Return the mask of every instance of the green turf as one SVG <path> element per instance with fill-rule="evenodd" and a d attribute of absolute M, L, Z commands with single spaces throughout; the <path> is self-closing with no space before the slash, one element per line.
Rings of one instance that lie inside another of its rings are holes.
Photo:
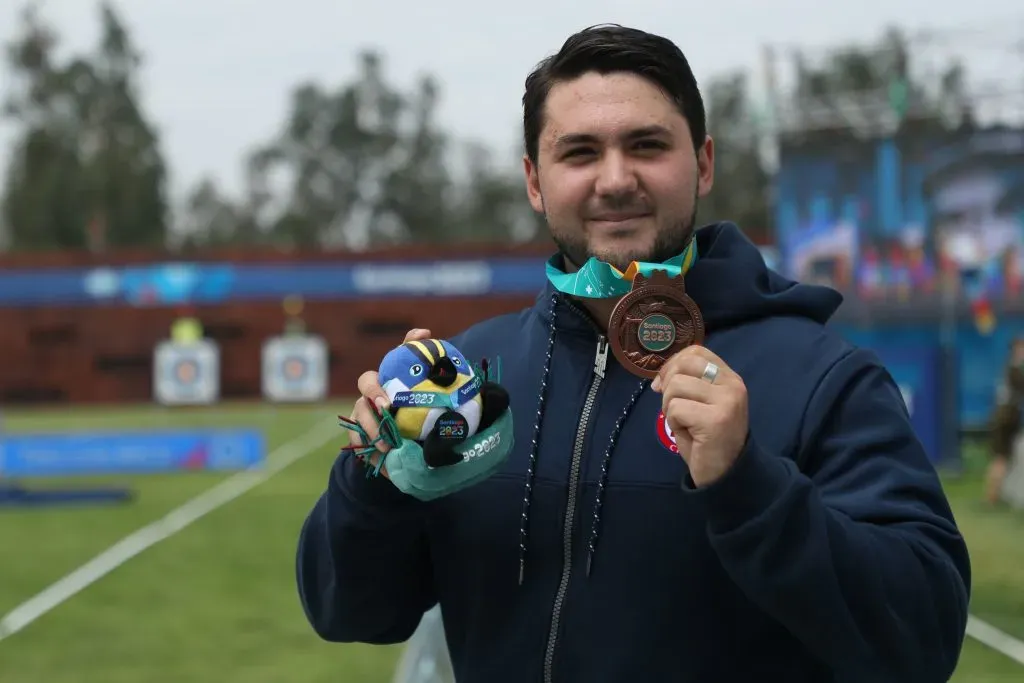
<path fill-rule="evenodd" d="M 146 551 L 11 638 L 0 642 L 0 680 L 4 683 L 302 683 L 332 682 L 389 683 L 401 648 L 323 644 L 307 626 L 295 593 L 293 573 L 294 543 L 302 518 L 322 488 L 337 445 L 329 443 L 239 499 Z M 127 480 L 140 496 L 130 505 L 92 509 L 0 512 L 0 534 L 5 548 L 0 573 L 0 615 L 130 533 L 156 519 L 218 481 L 223 475 L 189 473 Z M 973 614 L 1018 637 L 1024 636 L 1024 515 L 988 509 L 979 504 L 981 454 L 969 448 L 967 475 L 946 485 L 972 552 L 974 571 Z M 272 449 L 343 409 L 339 406 L 279 409 L 255 405 L 212 410 L 100 409 L 7 414 L 8 428 L 19 431 L 170 426 L 259 426 L 265 429 Z M 955 681 L 959 683 L 1000 683 L 1024 680 L 1024 667 L 969 639 Z"/>

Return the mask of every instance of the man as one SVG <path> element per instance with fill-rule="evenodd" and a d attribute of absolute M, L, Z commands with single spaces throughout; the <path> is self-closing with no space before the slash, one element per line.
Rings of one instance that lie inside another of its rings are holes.
<path fill-rule="evenodd" d="M 528 77 L 524 98 L 525 177 L 532 206 L 545 215 L 558 250 L 549 267 L 549 285 L 531 309 L 481 322 L 450 341 L 470 358 L 501 356 L 515 424 L 515 447 L 504 467 L 485 482 L 427 503 L 402 493 L 384 477 L 368 478 L 355 458 L 340 459 L 301 533 L 296 574 L 305 614 L 320 637 L 335 642 L 398 643 L 410 638 L 424 611 L 439 603 L 456 678 L 461 683 L 573 683 L 786 681 L 945 682 L 955 668 L 966 625 L 970 561 L 939 482 L 912 428 L 898 388 L 874 355 L 851 346 L 823 325 L 841 301 L 830 289 L 794 284 L 767 270 L 757 249 L 730 223 L 693 230 L 698 199 L 712 190 L 715 155 L 697 85 L 685 58 L 671 41 L 640 31 L 607 25 L 579 32 Z M 619 365 L 606 342 L 608 317 L 623 288 L 591 256 L 624 271 L 632 261 L 677 264 L 706 322 L 707 340 L 672 357 L 650 383 Z M 358 383 L 362 396 L 352 415 L 374 436 L 370 402 L 388 402 L 371 371 Z M 572 282 L 584 267 L 587 283 Z"/>
<path fill-rule="evenodd" d="M 1021 427 L 1021 416 L 1024 409 L 1024 338 L 1017 337 L 1010 343 L 1010 356 L 1007 364 L 1005 376 L 998 386 L 996 402 L 991 431 L 991 458 L 986 475 L 985 499 L 988 504 L 997 505 L 1001 499 L 1005 481 L 1014 455 L 1013 449 Z"/>

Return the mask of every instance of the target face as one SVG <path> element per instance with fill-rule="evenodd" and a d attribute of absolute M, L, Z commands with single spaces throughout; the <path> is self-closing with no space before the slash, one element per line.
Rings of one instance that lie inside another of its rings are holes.
<path fill-rule="evenodd" d="M 293 335 L 273 338 L 265 343 L 263 351 L 263 384 L 264 396 L 270 401 L 292 401 L 297 402 L 323 400 L 327 390 L 327 346 L 321 338 L 310 335 Z"/>
<path fill-rule="evenodd" d="M 208 404 L 216 401 L 219 394 L 219 351 L 215 344 L 206 339 L 197 343 L 179 344 L 172 341 L 163 342 L 156 347 L 154 369 L 154 388 L 156 400 L 163 404 Z"/>
<path fill-rule="evenodd" d="M 308 365 L 306 359 L 299 357 L 292 356 L 286 357 L 283 363 L 283 374 L 285 379 L 290 382 L 300 382 L 304 380 L 308 373 Z"/>
<path fill-rule="evenodd" d="M 193 385 L 199 380 L 200 374 L 200 368 L 194 360 L 190 359 L 184 359 L 177 362 L 174 367 L 173 374 L 176 381 L 183 385 L 188 386 Z"/>

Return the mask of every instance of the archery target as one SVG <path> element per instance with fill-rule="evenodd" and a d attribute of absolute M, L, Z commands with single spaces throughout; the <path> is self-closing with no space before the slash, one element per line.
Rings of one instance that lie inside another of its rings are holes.
<path fill-rule="evenodd" d="M 268 400 L 278 402 L 302 402 L 322 400 L 326 396 L 328 371 L 327 366 L 328 349 L 322 338 L 310 335 L 272 337 L 264 344 L 262 381 L 264 397 Z"/>
<path fill-rule="evenodd" d="M 193 343 L 178 343 L 170 340 L 159 343 L 155 350 L 154 367 L 154 390 L 156 402 L 167 405 L 186 405 L 209 404 L 216 402 L 219 396 L 219 349 L 212 341 L 204 339 Z"/>
<path fill-rule="evenodd" d="M 183 387 L 189 389 L 194 389 L 200 377 L 200 370 L 195 360 L 191 358 L 184 358 L 177 361 L 172 369 L 174 375 L 173 380 Z"/>

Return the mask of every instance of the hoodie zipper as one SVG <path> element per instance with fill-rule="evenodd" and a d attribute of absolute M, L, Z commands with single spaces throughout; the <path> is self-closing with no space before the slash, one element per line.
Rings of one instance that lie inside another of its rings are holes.
<path fill-rule="evenodd" d="M 553 683 L 553 666 L 561 615 L 566 595 L 572 567 L 572 542 L 575 512 L 578 495 L 581 465 L 583 460 L 585 439 L 597 394 L 604 377 L 607 365 L 609 345 L 604 335 L 599 335 L 594 365 L 589 388 L 578 425 L 573 449 L 570 472 L 567 506 L 563 530 L 563 567 L 559 585 L 553 605 L 550 629 L 544 663 L 544 683 Z"/>

